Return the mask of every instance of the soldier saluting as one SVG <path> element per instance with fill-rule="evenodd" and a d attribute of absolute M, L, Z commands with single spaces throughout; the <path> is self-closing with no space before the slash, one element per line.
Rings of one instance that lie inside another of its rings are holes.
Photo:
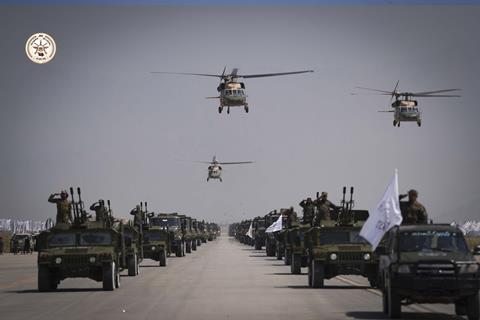
<path fill-rule="evenodd" d="M 68 194 L 66 190 L 62 190 L 60 194 L 59 193 L 51 194 L 47 200 L 51 203 L 55 203 L 57 207 L 57 210 L 56 223 L 71 223 L 72 221 L 71 210 L 71 203 L 67 200 L 68 196 Z"/>
<path fill-rule="evenodd" d="M 107 215 L 107 210 L 105 206 L 104 200 L 100 199 L 100 200 L 94 203 L 90 206 L 90 210 L 95 211 L 95 216 L 96 221 L 103 221 L 106 219 Z"/>
<path fill-rule="evenodd" d="M 303 223 L 307 223 L 312 224 L 314 216 L 314 205 L 312 200 L 309 196 L 307 199 L 302 200 L 299 204 L 300 208 L 301 206 L 303 210 Z"/>
<path fill-rule="evenodd" d="M 402 224 L 428 224 L 428 216 L 427 212 L 425 208 L 422 204 L 417 201 L 418 196 L 418 192 L 412 188 L 408 193 L 408 200 L 409 201 L 400 201 L 400 204 L 401 211 L 403 219 Z M 407 196 L 404 194 L 399 196 L 399 199 L 401 200 Z"/>
<path fill-rule="evenodd" d="M 328 193 L 326 192 L 322 192 L 320 196 L 314 201 L 314 205 L 317 207 L 317 213 L 315 217 L 315 222 L 318 223 L 322 220 L 331 220 L 330 211 L 332 209 L 336 210 L 338 208 L 333 203 L 328 200 Z"/>

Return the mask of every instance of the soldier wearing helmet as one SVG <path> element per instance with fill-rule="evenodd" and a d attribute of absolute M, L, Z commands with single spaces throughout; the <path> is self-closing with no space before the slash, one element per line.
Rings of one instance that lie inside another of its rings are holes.
<path fill-rule="evenodd" d="M 67 191 L 64 190 L 59 193 L 51 194 L 47 200 L 51 203 L 55 203 L 57 207 L 57 210 L 56 223 L 72 223 L 71 208 L 71 204 L 68 200 L 68 195 Z"/>
<path fill-rule="evenodd" d="M 427 212 L 425 208 L 422 204 L 417 201 L 418 196 L 418 192 L 412 188 L 408 193 L 408 195 L 403 194 L 399 196 L 400 200 L 408 196 L 408 201 L 400 201 L 400 206 L 402 214 L 403 219 L 402 224 L 428 224 L 428 216 Z"/>
<path fill-rule="evenodd" d="M 308 224 L 306 223 L 311 224 L 313 223 L 314 213 L 314 205 L 312 200 L 309 196 L 307 199 L 302 200 L 299 204 L 300 208 L 301 206 L 303 210 L 303 223 Z"/>
<path fill-rule="evenodd" d="M 320 196 L 314 201 L 314 205 L 316 206 L 317 210 L 315 217 L 315 225 L 318 225 L 321 220 L 331 220 L 330 211 L 331 209 L 335 210 L 338 208 L 333 203 L 328 200 L 328 193 L 326 192 L 322 192 Z"/>
<path fill-rule="evenodd" d="M 107 216 L 108 216 L 106 207 L 105 206 L 104 200 L 100 199 L 98 202 L 94 203 L 90 206 L 90 210 L 95 211 L 96 222 L 97 221 L 102 221 L 106 220 Z"/>

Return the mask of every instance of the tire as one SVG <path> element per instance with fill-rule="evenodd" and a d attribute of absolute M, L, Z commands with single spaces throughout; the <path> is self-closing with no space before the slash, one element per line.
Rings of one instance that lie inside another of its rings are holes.
<path fill-rule="evenodd" d="M 262 248 L 261 242 L 256 240 L 255 240 L 254 244 L 255 250 L 261 250 Z"/>
<path fill-rule="evenodd" d="M 202 242 L 199 238 L 197 241 L 197 246 L 201 246 Z"/>
<path fill-rule="evenodd" d="M 182 257 L 185 257 L 186 255 L 186 250 L 185 246 L 186 248 L 186 243 L 184 242 L 182 242 L 181 247 Z"/>
<path fill-rule="evenodd" d="M 455 314 L 459 316 L 463 316 L 467 315 L 467 308 L 466 299 L 462 299 L 455 302 Z"/>
<path fill-rule="evenodd" d="M 160 252 L 159 261 L 159 266 L 162 267 L 166 267 L 167 265 L 167 258 L 166 251 L 165 249 Z"/>
<path fill-rule="evenodd" d="M 312 280 L 312 273 L 313 275 L 312 265 L 310 262 L 308 265 L 308 285 L 309 287 L 313 287 Z"/>
<path fill-rule="evenodd" d="M 39 267 L 38 265 L 38 290 L 41 292 L 47 292 L 56 290 L 57 286 L 56 282 L 51 273 L 48 267 L 40 265 Z"/>
<path fill-rule="evenodd" d="M 183 251 L 182 253 L 183 247 L 182 249 L 182 244 L 181 244 L 177 246 L 175 252 L 176 257 L 182 257 L 183 255 Z"/>
<path fill-rule="evenodd" d="M 467 298 L 466 301 L 467 316 L 468 320 L 479 320 L 480 316 L 479 305 L 479 294 L 478 290 L 475 294 Z"/>
<path fill-rule="evenodd" d="M 301 262 L 302 258 L 300 254 L 293 253 L 291 256 L 292 256 L 291 265 L 291 273 L 294 274 L 301 274 Z"/>
<path fill-rule="evenodd" d="M 291 256 L 292 258 L 290 251 L 291 250 L 285 249 L 285 257 L 284 261 L 285 265 L 290 265 L 291 263 Z"/>
<path fill-rule="evenodd" d="M 196 240 L 193 240 L 192 243 L 192 250 L 195 251 L 197 250 L 197 244 Z"/>
<path fill-rule="evenodd" d="M 311 264 L 311 278 L 312 288 L 320 288 L 324 287 L 324 283 L 325 271 L 324 265 L 318 261 L 316 261 L 312 259 Z"/>
<path fill-rule="evenodd" d="M 108 291 L 113 291 L 115 288 L 115 271 L 116 265 L 115 267 L 115 262 L 110 262 L 112 263 L 105 264 L 103 268 L 103 290 Z"/>
<path fill-rule="evenodd" d="M 276 259 L 278 260 L 282 260 L 282 256 L 283 258 L 282 253 L 284 252 L 280 251 L 278 244 L 277 246 L 277 249 L 275 251 L 276 255 Z"/>
<path fill-rule="evenodd" d="M 121 285 L 121 281 L 120 272 L 118 269 L 115 269 L 115 288 L 118 289 L 119 289 Z"/>
<path fill-rule="evenodd" d="M 186 244 L 186 253 L 191 253 L 192 251 L 192 245 L 191 241 L 187 241 Z"/>
<path fill-rule="evenodd" d="M 205 238 L 203 238 L 202 241 L 203 243 L 207 243 L 207 239 Z"/>
<path fill-rule="evenodd" d="M 138 260 L 136 255 L 134 255 L 129 257 L 128 258 L 127 266 L 128 268 L 128 276 L 135 276 L 139 273 L 137 273 L 138 267 Z"/>
<path fill-rule="evenodd" d="M 394 289 L 392 289 L 390 285 L 387 287 L 388 309 L 388 314 L 389 318 L 394 319 L 400 318 L 401 316 L 401 301 L 400 296 L 396 293 Z"/>
<path fill-rule="evenodd" d="M 386 288 L 384 286 L 382 289 L 382 303 L 383 313 L 386 315 L 388 315 L 389 311 L 389 307 L 388 303 L 389 301 L 388 296 L 388 292 Z"/>

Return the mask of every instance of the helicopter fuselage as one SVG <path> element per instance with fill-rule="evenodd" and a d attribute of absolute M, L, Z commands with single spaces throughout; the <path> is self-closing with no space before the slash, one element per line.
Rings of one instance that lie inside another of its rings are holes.
<path fill-rule="evenodd" d="M 217 90 L 220 94 L 219 99 L 220 97 L 220 102 L 219 113 L 226 106 L 228 113 L 230 107 L 244 107 L 246 112 L 248 112 L 248 108 L 247 97 L 245 90 L 245 86 L 243 82 L 231 81 L 221 83 Z"/>
<path fill-rule="evenodd" d="M 218 164 L 212 163 L 208 168 L 208 177 L 207 181 L 210 179 L 216 179 L 223 180 L 221 179 L 222 167 Z"/>
<path fill-rule="evenodd" d="M 400 126 L 400 122 L 416 122 L 420 127 L 421 123 L 421 112 L 418 106 L 418 102 L 415 100 L 397 100 L 392 104 L 392 108 L 394 108 L 394 126 Z"/>

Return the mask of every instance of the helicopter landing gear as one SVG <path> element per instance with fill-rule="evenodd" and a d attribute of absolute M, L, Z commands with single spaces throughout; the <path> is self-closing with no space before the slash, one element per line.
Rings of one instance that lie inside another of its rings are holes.
<path fill-rule="evenodd" d="M 417 123 L 418 127 L 421 127 L 422 121 L 421 120 L 417 120 Z"/>
<path fill-rule="evenodd" d="M 218 107 L 218 112 L 221 114 L 223 110 L 223 107 L 221 106 Z"/>
<path fill-rule="evenodd" d="M 223 182 L 222 178 L 220 176 L 219 178 L 220 182 Z"/>
<path fill-rule="evenodd" d="M 230 107 L 228 107 L 227 110 L 227 114 L 231 113 L 230 112 Z"/>
<path fill-rule="evenodd" d="M 397 126 L 397 121 L 395 120 L 393 120 L 393 125 L 394 127 Z"/>
<path fill-rule="evenodd" d="M 209 181 L 210 177 L 207 177 L 207 183 Z"/>
<path fill-rule="evenodd" d="M 248 105 L 246 105 L 245 104 L 244 109 L 247 114 L 249 112 L 249 108 Z"/>

